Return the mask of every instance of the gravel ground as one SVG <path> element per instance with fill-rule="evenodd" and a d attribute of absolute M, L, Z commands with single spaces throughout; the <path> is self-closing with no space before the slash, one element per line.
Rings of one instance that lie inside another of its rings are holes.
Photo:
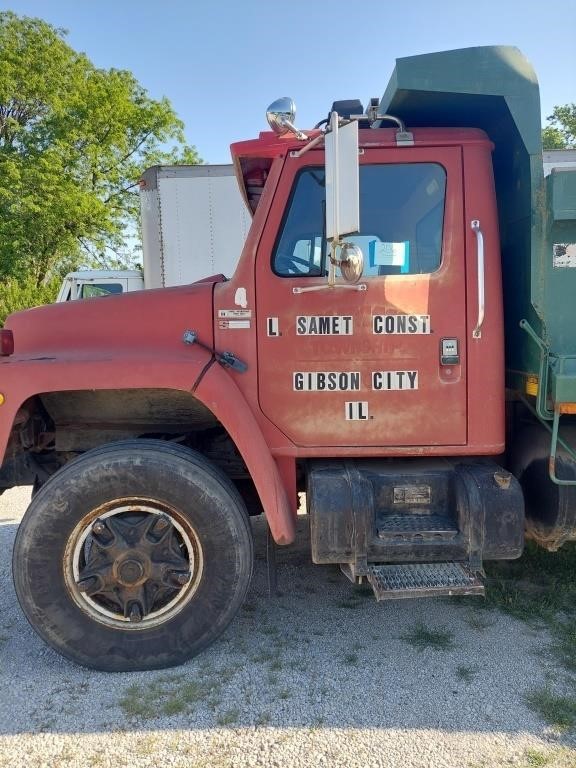
<path fill-rule="evenodd" d="M 19 609 L 10 578 L 10 555 L 16 528 L 30 498 L 29 488 L 7 491 L 0 500 L 0 766 L 174 766 L 224 768 L 230 766 L 303 766 L 476 768 L 498 766 L 576 766 L 576 751 L 571 743 L 545 726 L 524 704 L 526 692 L 563 673 L 543 652 L 548 637 L 506 616 L 467 602 L 416 600 L 379 604 L 354 588 L 335 568 L 310 565 L 304 517 L 299 545 L 279 551 L 279 597 L 267 598 L 262 520 L 254 519 L 257 559 L 248 601 L 222 638 L 206 652 L 182 667 L 158 673 L 103 674 L 77 667 L 46 647 L 30 628 Z M 420 626 L 443 633 L 436 644 L 445 646 L 416 648 L 406 638 Z"/>

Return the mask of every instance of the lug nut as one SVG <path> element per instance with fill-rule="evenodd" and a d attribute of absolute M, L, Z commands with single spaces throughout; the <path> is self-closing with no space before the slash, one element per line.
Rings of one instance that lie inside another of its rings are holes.
<path fill-rule="evenodd" d="M 85 578 L 80 579 L 76 584 L 77 588 L 82 592 L 90 596 L 96 593 L 100 590 L 101 582 L 100 578 L 96 575 L 92 575 Z"/>
<path fill-rule="evenodd" d="M 142 619 L 142 611 L 140 605 L 137 603 L 132 603 L 129 610 L 128 616 L 129 622 L 140 622 Z"/>
<path fill-rule="evenodd" d="M 152 532 L 160 539 L 164 537 L 168 531 L 170 527 L 171 523 L 170 519 L 165 514 L 161 514 L 163 515 L 158 516 L 152 527 Z"/>
<path fill-rule="evenodd" d="M 97 535 L 102 534 L 106 530 L 106 526 L 105 525 L 102 521 L 98 520 L 96 520 L 92 527 L 92 532 Z"/>
<path fill-rule="evenodd" d="M 173 581 L 179 585 L 183 586 L 189 582 L 191 576 L 190 572 L 173 572 L 172 577 Z"/>

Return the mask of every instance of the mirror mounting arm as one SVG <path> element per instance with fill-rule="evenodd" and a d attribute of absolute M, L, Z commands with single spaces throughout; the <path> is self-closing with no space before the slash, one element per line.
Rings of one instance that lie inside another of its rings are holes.
<path fill-rule="evenodd" d="M 290 157 L 294 158 L 298 158 L 305 154 L 323 141 L 325 137 L 324 132 L 307 143 L 305 146 L 298 150 L 292 150 L 290 153 Z"/>
<path fill-rule="evenodd" d="M 361 292 L 366 292 L 368 287 L 366 283 L 355 284 L 339 283 L 330 284 L 325 282 L 324 284 L 311 286 L 297 286 L 292 288 L 292 293 L 296 295 L 308 292 L 336 289 L 344 289 L 353 290 Z"/>
<path fill-rule="evenodd" d="M 298 158 L 305 154 L 310 150 L 319 145 L 332 130 L 329 124 L 323 129 L 321 134 L 308 142 L 305 146 L 298 150 L 292 150 L 290 153 L 290 157 L 294 158 Z M 339 116 L 337 118 L 340 128 L 358 118 L 355 116 L 349 119 L 345 119 Z M 329 123 L 328 119 L 326 122 Z"/>
<path fill-rule="evenodd" d="M 285 119 L 284 124 L 288 129 L 298 140 L 302 141 L 306 141 L 310 138 L 306 134 L 298 129 L 289 121 Z"/>

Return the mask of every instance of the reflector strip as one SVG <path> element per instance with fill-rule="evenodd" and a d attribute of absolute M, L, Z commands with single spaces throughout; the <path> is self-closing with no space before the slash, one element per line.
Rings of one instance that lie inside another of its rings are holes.
<path fill-rule="evenodd" d="M 538 396 L 538 388 L 539 384 L 538 377 L 533 376 L 529 376 L 526 380 L 525 390 L 528 395 L 534 396 Z"/>

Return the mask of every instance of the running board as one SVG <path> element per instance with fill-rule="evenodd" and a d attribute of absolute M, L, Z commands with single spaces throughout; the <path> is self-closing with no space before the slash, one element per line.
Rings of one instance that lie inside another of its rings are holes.
<path fill-rule="evenodd" d="M 372 586 L 377 601 L 392 599 L 461 595 L 484 595 L 484 585 L 477 575 L 473 574 L 467 566 L 461 563 L 451 562 L 438 562 L 440 563 L 419 564 L 368 565 L 367 580 Z"/>

